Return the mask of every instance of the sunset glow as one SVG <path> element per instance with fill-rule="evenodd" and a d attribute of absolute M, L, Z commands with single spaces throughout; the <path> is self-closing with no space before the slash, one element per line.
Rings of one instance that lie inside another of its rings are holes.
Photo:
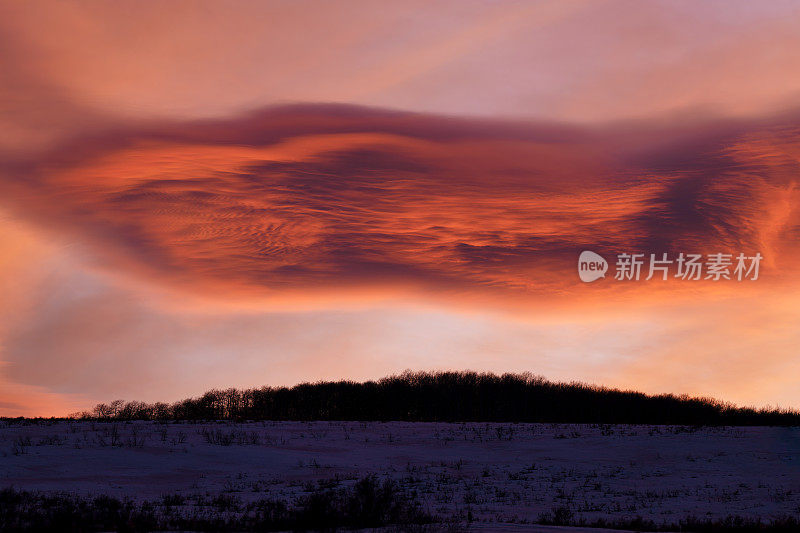
<path fill-rule="evenodd" d="M 799 408 L 800 279 L 800 6 L 782 2 L 504 2 L 371 3 L 349 2 L 0 3 L 0 223 L 0 415 L 64 415 L 113 398 L 173 401 L 215 387 L 282 385 L 325 379 L 370 379 L 405 370 L 463 369 L 522 372 L 642 391 L 711 396 L 741 404 Z M 669 254 L 763 254 L 758 280 L 613 280 L 617 253 Z M 575 269 L 582 250 L 596 251 L 612 263 L 608 279 L 582 284 Z"/>

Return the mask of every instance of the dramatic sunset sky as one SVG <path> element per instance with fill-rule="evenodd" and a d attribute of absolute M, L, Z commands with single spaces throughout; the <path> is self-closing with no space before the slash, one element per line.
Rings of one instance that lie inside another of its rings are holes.
<path fill-rule="evenodd" d="M 521 372 L 639 390 L 711 396 L 741 404 L 800 408 L 800 15 L 800 1 L 632 1 L 275 2 L 0 2 L 0 415 L 62 415 L 116 398 L 173 401 L 214 387 L 280 385 L 324 379 L 370 379 L 405 370 L 462 369 Z M 577 277 L 577 256 L 590 249 L 613 261 L 616 253 L 760 253 L 765 257 L 756 281 L 615 281 L 612 276 L 587 285 Z"/>

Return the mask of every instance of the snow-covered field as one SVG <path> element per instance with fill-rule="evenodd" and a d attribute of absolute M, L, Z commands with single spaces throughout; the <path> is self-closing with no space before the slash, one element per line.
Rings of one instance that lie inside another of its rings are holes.
<path fill-rule="evenodd" d="M 618 520 L 638 516 L 670 524 L 688 515 L 703 518 L 721 518 L 732 515 L 767 519 L 800 515 L 800 428 L 694 428 L 671 426 L 613 426 L 564 424 L 291 422 L 219 423 L 91 422 L 0 423 L 0 488 L 74 492 L 81 495 L 99 494 L 155 500 L 177 493 L 189 500 L 227 494 L 246 502 L 268 497 L 290 500 L 316 488 L 344 486 L 369 474 L 395 479 L 405 492 L 417 494 L 427 510 L 437 516 L 471 515 L 476 521 L 502 523 L 536 521 L 544 514 L 559 512 L 575 518 Z"/>

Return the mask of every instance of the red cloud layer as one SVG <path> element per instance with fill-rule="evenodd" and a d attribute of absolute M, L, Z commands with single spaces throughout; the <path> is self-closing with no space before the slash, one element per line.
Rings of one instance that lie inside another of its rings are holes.
<path fill-rule="evenodd" d="M 15 205 L 24 205 L 32 216 L 54 225 L 80 232 L 105 251 L 105 256 L 170 284 L 201 292 L 260 295 L 406 288 L 555 295 L 576 287 L 575 260 L 583 248 L 614 256 L 618 252 L 763 252 L 773 275 L 789 265 L 800 230 L 795 183 L 800 147 L 798 130 L 787 126 L 739 124 L 704 128 L 701 135 L 690 128 L 582 131 L 560 126 L 463 120 L 338 106 L 297 106 L 269 110 L 234 120 L 165 124 L 80 141 L 32 166 L 10 169 L 6 184 Z"/>

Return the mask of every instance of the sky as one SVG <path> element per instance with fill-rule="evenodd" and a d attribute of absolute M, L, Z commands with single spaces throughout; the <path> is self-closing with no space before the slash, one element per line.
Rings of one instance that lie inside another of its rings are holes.
<path fill-rule="evenodd" d="M 284 385 L 326 379 L 373 379 L 408 369 L 522 372 L 642 391 L 710 396 L 742 405 L 800 407 L 798 270 L 800 226 L 800 2 L 472 1 L 446 2 L 0 2 L 0 359 L 0 415 L 65 415 L 114 398 L 173 401 L 216 387 Z M 613 279 L 619 253 L 763 255 L 757 280 Z M 606 278 L 583 284 L 576 271 L 582 250 L 598 252 L 611 264 Z"/>

